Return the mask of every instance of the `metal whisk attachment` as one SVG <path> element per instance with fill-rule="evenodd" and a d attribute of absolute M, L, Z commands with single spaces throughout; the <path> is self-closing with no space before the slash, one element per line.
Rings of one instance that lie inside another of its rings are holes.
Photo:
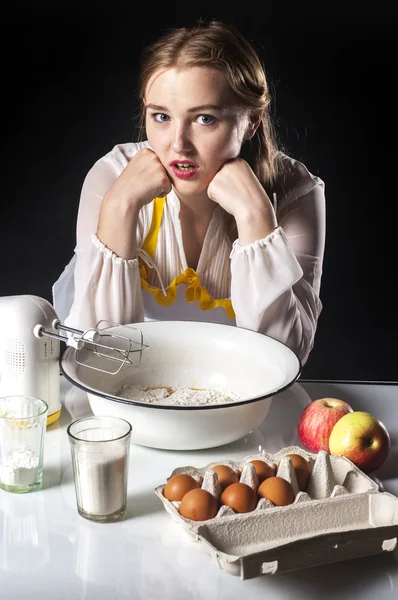
<path fill-rule="evenodd" d="M 76 363 L 84 367 L 110 374 L 117 374 L 125 366 L 139 366 L 142 358 L 142 351 L 149 347 L 143 343 L 143 335 L 141 330 L 129 325 L 124 325 L 102 320 L 94 328 L 90 328 L 84 331 L 65 326 L 57 321 L 53 323 L 54 329 L 66 332 L 66 336 L 47 331 L 41 326 L 35 334 L 39 337 L 44 336 L 62 341 L 76 350 L 75 355 Z"/>

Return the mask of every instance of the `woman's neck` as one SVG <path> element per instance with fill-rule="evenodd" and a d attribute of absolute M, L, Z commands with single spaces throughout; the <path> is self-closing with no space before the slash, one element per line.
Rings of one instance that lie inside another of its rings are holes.
<path fill-rule="evenodd" d="M 185 199 L 178 196 L 180 201 L 180 208 L 179 217 L 181 225 L 182 237 L 186 261 L 189 268 L 196 270 L 198 265 L 204 242 L 208 228 L 212 219 L 213 213 L 218 204 L 209 199 L 207 196 L 202 196 L 192 197 Z"/>
<path fill-rule="evenodd" d="M 212 217 L 214 209 L 219 206 L 206 195 L 208 194 L 202 194 L 187 198 L 176 193 L 177 196 L 180 202 L 180 218 L 188 222 L 203 223 L 209 223 Z"/>

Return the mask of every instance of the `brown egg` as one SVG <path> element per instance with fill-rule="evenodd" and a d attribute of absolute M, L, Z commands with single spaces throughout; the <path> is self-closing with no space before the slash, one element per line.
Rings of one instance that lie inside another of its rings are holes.
<path fill-rule="evenodd" d="M 182 516 L 188 519 L 196 521 L 202 521 L 210 519 L 216 516 L 219 506 L 217 499 L 209 492 L 200 488 L 198 489 L 192 489 L 185 494 L 180 504 L 179 511 Z"/>
<path fill-rule="evenodd" d="M 239 481 L 238 475 L 233 469 L 226 465 L 217 465 L 210 468 L 217 473 L 219 483 L 222 491 L 230 485 Z"/>
<path fill-rule="evenodd" d="M 189 491 L 200 487 L 199 483 L 191 476 L 187 474 L 180 474 L 174 476 L 169 479 L 164 488 L 163 494 L 168 500 L 173 501 L 181 501 L 185 494 Z"/>
<path fill-rule="evenodd" d="M 275 469 L 267 464 L 265 461 L 261 460 L 251 460 L 250 462 L 254 465 L 256 473 L 258 477 L 260 483 L 269 477 L 275 476 Z"/>
<path fill-rule="evenodd" d="M 295 497 L 292 485 L 286 480 L 280 477 L 274 476 L 266 479 L 261 483 L 257 491 L 258 495 L 271 501 L 276 506 L 284 506 L 293 503 Z"/>
<path fill-rule="evenodd" d="M 296 476 L 299 488 L 302 491 L 306 490 L 311 473 L 312 469 L 310 463 L 303 457 L 297 454 L 290 454 L 286 456 L 291 459 Z"/>
<path fill-rule="evenodd" d="M 246 484 L 238 482 L 232 484 L 225 489 L 222 494 L 220 500 L 221 505 L 226 505 L 231 507 L 235 512 L 242 513 L 253 511 L 257 503 L 257 498 L 255 493 L 251 487 Z"/>

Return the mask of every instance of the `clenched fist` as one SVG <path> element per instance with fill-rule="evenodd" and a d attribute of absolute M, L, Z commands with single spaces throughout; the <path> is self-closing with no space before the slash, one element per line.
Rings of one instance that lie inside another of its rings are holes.
<path fill-rule="evenodd" d="M 231 214 L 237 219 L 251 209 L 260 209 L 269 203 L 268 196 L 255 175 L 250 166 L 246 161 L 241 158 L 236 158 L 225 163 L 214 177 L 208 187 L 207 191 L 209 198 L 222 206 L 227 212 Z"/>
<path fill-rule="evenodd" d="M 236 158 L 225 163 L 216 174 L 208 187 L 207 193 L 210 199 L 217 203 L 226 211 L 235 217 L 237 225 L 240 244 L 245 245 L 265 237 L 277 227 L 277 220 L 273 207 L 267 194 L 248 163 L 241 158 Z"/>
<path fill-rule="evenodd" d="M 172 190 L 171 182 L 164 168 L 157 155 L 150 149 L 144 148 L 134 156 L 106 194 L 101 205 L 97 229 L 97 238 L 118 256 L 127 259 L 133 259 L 136 254 L 136 234 L 139 210 L 145 205 L 150 203 L 154 198 L 168 194 Z"/>
<path fill-rule="evenodd" d="M 167 195 L 172 189 L 171 182 L 166 171 L 155 152 L 148 148 L 144 148 L 134 155 L 126 167 L 110 189 L 108 194 L 119 199 L 124 202 L 130 203 L 139 209 L 143 206 L 150 203 L 155 197 L 161 197 Z"/>

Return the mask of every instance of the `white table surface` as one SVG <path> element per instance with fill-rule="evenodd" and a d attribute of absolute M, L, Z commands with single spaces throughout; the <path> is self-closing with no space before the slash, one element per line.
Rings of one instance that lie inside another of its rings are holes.
<path fill-rule="evenodd" d="M 243 581 L 219 568 L 198 542 L 191 540 L 178 524 L 173 522 L 154 492 L 155 487 L 164 482 L 175 467 L 189 464 L 200 467 L 211 461 L 222 459 L 240 460 L 247 455 L 259 451 L 275 452 L 286 446 L 299 444 L 296 433 L 296 424 L 301 411 L 310 401 L 320 397 L 338 397 L 350 403 L 354 410 L 370 411 L 384 421 L 390 432 L 392 443 L 389 459 L 371 477 L 376 477 L 386 491 L 398 496 L 398 385 L 344 382 L 339 383 L 300 381 L 274 399 L 269 413 L 261 426 L 237 442 L 209 450 L 184 452 L 163 451 L 131 445 L 127 512 L 126 521 L 110 524 L 92 523 L 77 514 L 68 437 L 65 429 L 71 421 L 91 413 L 85 394 L 61 377 L 62 411 L 60 419 L 46 430 L 43 490 L 17 496 L 0 489 L 0 598 L 6 600 L 92 600 L 158 599 L 165 600 L 183 600 L 282 599 L 387 599 L 398 598 L 398 551 L 302 570 L 259 577 Z"/>

